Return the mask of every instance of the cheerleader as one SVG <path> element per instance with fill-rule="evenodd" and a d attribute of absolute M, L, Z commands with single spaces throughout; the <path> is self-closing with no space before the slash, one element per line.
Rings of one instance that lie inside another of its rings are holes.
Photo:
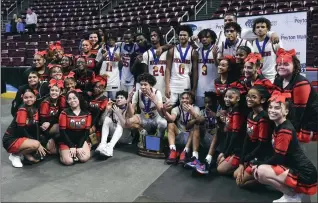
<path fill-rule="evenodd" d="M 252 173 L 250 161 L 255 159 L 259 160 L 263 160 L 267 157 L 271 155 L 272 149 L 270 141 L 270 137 L 272 132 L 273 126 L 268 117 L 267 113 L 264 108 L 268 99 L 270 95 L 268 91 L 264 86 L 256 85 L 250 89 L 246 97 L 247 106 L 253 110 L 248 114 L 247 123 L 247 127 L 245 140 L 243 146 L 242 152 L 240 156 L 240 162 L 239 167 L 234 173 L 234 177 L 236 180 L 237 185 L 241 187 L 250 186 L 258 182 L 254 178 Z"/>
<path fill-rule="evenodd" d="M 244 140 L 245 132 L 245 128 L 242 126 L 245 126 L 246 119 L 243 111 L 240 107 L 240 91 L 235 88 L 229 88 L 226 92 L 224 99 L 226 105 L 228 109 L 228 112 L 225 119 L 225 129 L 226 137 L 222 144 L 223 146 L 217 159 L 217 166 L 218 164 L 217 171 L 221 174 L 232 174 L 239 165 L 239 156 Z"/>
<path fill-rule="evenodd" d="M 48 83 L 46 82 L 41 83 L 40 80 L 38 72 L 34 71 L 31 71 L 27 77 L 28 77 L 28 83 L 24 85 L 20 86 L 18 90 L 15 99 L 12 101 L 11 114 L 14 118 L 15 116 L 17 111 L 20 106 L 23 102 L 22 96 L 27 89 L 31 89 L 34 93 L 36 97 L 36 99 L 35 106 L 38 107 L 43 99 L 49 94 L 49 90 Z"/>
<path fill-rule="evenodd" d="M 281 48 L 277 52 L 277 71 L 278 75 L 275 79 L 274 84 L 275 88 L 282 92 L 287 92 L 291 93 L 292 97 L 292 111 L 289 115 L 289 119 L 295 128 L 299 141 L 307 143 L 313 140 L 317 140 L 318 130 L 318 96 L 310 83 L 305 77 L 300 74 L 301 70 L 300 62 L 296 56 L 295 50 L 286 51 Z"/>
<path fill-rule="evenodd" d="M 23 84 L 27 84 L 28 82 L 28 77 L 30 73 L 31 72 L 36 71 L 38 74 L 40 83 L 41 82 L 48 81 L 49 79 L 49 70 L 46 66 L 46 61 L 45 57 L 47 53 L 46 51 L 41 51 L 35 53 L 33 61 L 33 67 L 31 67 L 25 70 L 23 74 Z"/>
<path fill-rule="evenodd" d="M 50 64 L 48 65 L 50 76 L 51 79 L 60 80 L 64 79 L 63 78 L 63 72 L 61 66 L 61 65 L 54 64 Z"/>
<path fill-rule="evenodd" d="M 271 81 L 263 76 L 260 72 L 260 69 L 262 57 L 259 53 L 250 53 L 245 60 L 244 68 L 243 70 L 245 79 L 243 84 L 248 92 L 254 85 L 261 85 L 265 87 L 269 92 L 270 94 L 273 90 L 273 85 Z"/>
<path fill-rule="evenodd" d="M 53 44 L 55 45 L 51 45 L 53 50 L 54 55 L 54 59 L 49 63 L 52 64 L 57 64 L 61 65 L 61 61 L 63 57 L 64 53 L 64 49 L 61 45 L 61 42 L 59 41 L 57 41 Z"/>
<path fill-rule="evenodd" d="M 90 147 L 86 141 L 88 137 L 92 119 L 90 113 L 86 110 L 84 102 L 78 92 L 73 90 L 68 92 L 66 96 L 67 102 L 70 107 L 62 111 L 59 117 L 59 125 L 61 140 L 59 144 L 60 161 L 65 165 L 72 165 L 76 161 L 85 162 L 90 159 Z"/>
<path fill-rule="evenodd" d="M 90 130 L 90 140 L 93 145 L 98 143 L 100 141 L 100 137 L 101 127 L 99 124 L 101 117 L 105 111 L 106 107 L 108 103 L 108 98 L 105 96 L 103 94 L 107 85 L 107 80 L 106 76 L 99 76 L 99 75 L 94 78 L 93 84 L 94 82 L 94 86 L 92 98 L 89 103 L 89 111 L 91 112 L 92 116 L 92 126 Z M 91 137 L 91 136 L 94 132 L 95 133 L 97 140 Z"/>
<path fill-rule="evenodd" d="M 10 154 L 9 159 L 12 163 L 13 167 L 23 167 L 21 160 L 23 155 L 26 160 L 29 160 L 32 164 L 40 161 L 34 157 L 34 153 L 36 152 L 42 156 L 45 156 L 47 152 L 45 148 L 40 144 L 39 139 L 39 127 L 38 123 L 39 119 L 38 112 L 34 105 L 36 101 L 36 97 L 34 93 L 31 89 L 26 89 L 24 93 L 21 95 L 23 100 L 23 104 L 18 110 L 13 120 L 8 128 L 5 133 L 2 140 L 3 146 Z"/>
<path fill-rule="evenodd" d="M 73 59 L 73 55 L 71 54 L 64 54 L 61 60 L 61 69 L 62 67 L 63 75 L 64 77 L 68 75 L 74 68 Z"/>
<path fill-rule="evenodd" d="M 251 53 L 251 49 L 247 46 L 241 46 L 237 49 L 235 57 L 236 63 L 235 74 L 236 74 L 240 75 L 239 79 L 240 81 L 244 81 L 244 73 L 243 69 L 244 69 L 245 60 L 250 53 Z"/>
<path fill-rule="evenodd" d="M 82 43 L 82 51 L 81 55 L 86 57 L 87 59 L 87 63 L 88 69 L 94 69 L 95 67 L 95 63 L 96 53 L 93 53 L 92 50 L 92 45 L 90 41 L 88 40 L 84 40 Z M 96 71 L 95 72 L 96 74 Z"/>
<path fill-rule="evenodd" d="M 89 101 L 92 96 L 93 92 L 93 82 L 95 77 L 95 73 L 91 70 L 88 70 L 87 67 L 87 60 L 85 57 L 81 56 L 80 55 L 77 59 L 76 64 L 76 69 L 72 72 L 76 73 L 74 75 L 75 81 L 76 79 L 77 88 L 81 89 L 82 92 L 85 99 Z"/>
<path fill-rule="evenodd" d="M 60 80 L 51 79 L 49 85 L 50 89 L 50 93 L 48 98 L 47 98 L 41 103 L 39 111 L 40 113 L 40 127 L 41 129 L 44 134 L 45 135 L 41 137 L 41 141 L 51 154 L 56 154 L 56 149 L 55 144 L 59 136 L 59 126 L 58 121 L 59 115 L 61 111 L 60 103 L 60 99 L 59 98 L 62 92 L 63 86 L 64 88 L 63 82 L 64 81 Z"/>
<path fill-rule="evenodd" d="M 283 196 L 279 199 L 272 202 L 301 202 L 302 194 L 313 195 L 317 193 L 317 171 L 315 167 L 306 156 L 302 150 L 299 144 L 296 131 L 291 122 L 286 117 L 289 112 L 290 103 L 287 99 L 291 97 L 291 93 L 281 93 L 277 91 L 274 91 L 270 100 L 268 111 L 269 118 L 276 124 L 272 138 L 272 143 L 274 150 L 274 154 L 268 159 L 262 162 L 256 161 L 253 164 L 252 171 L 254 171 L 254 176 L 256 180 L 263 184 L 270 185 L 283 193 Z"/>

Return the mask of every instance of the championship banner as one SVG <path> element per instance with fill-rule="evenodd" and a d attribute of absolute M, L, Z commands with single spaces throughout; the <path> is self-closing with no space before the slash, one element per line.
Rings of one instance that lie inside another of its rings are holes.
<path fill-rule="evenodd" d="M 254 19 L 261 17 L 264 17 L 270 20 L 272 25 L 271 30 L 275 32 L 280 36 L 280 40 L 282 43 L 283 48 L 288 50 L 294 48 L 301 63 L 302 67 L 302 71 L 305 71 L 306 63 L 306 55 L 307 21 L 307 12 L 297 12 L 293 13 L 288 13 L 268 15 L 251 16 L 243 17 L 238 17 L 238 22 L 242 28 L 242 31 L 246 29 L 252 29 Z M 224 31 L 224 19 L 211 19 L 213 20 L 195 21 L 191 21 L 180 23 L 182 24 L 186 24 L 191 26 L 193 30 L 194 35 L 196 35 L 203 29 L 209 28 L 216 32 L 217 36 L 220 31 Z"/>

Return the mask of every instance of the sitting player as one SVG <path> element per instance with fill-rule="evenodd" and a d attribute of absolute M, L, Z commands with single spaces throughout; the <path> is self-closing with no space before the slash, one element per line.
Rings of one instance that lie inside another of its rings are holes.
<path fill-rule="evenodd" d="M 110 102 L 109 103 L 107 110 L 107 114 L 104 120 L 103 119 L 101 141 L 99 145 L 96 150 L 98 152 L 102 155 L 109 157 L 113 157 L 113 149 L 116 144 L 122 137 L 125 138 L 132 138 L 130 129 L 126 128 L 123 128 L 120 122 L 119 123 L 118 115 L 122 115 L 125 119 L 129 118 L 129 116 L 127 110 L 127 105 L 128 93 L 124 91 L 118 91 L 116 94 L 116 103 Z M 110 142 L 106 143 L 109 135 L 112 135 Z"/>
<path fill-rule="evenodd" d="M 253 110 L 248 114 L 247 123 L 247 128 L 245 140 L 243 146 L 242 152 L 240 158 L 240 164 L 238 169 L 234 173 L 234 177 L 238 186 L 243 187 L 249 186 L 253 186 L 256 182 L 252 173 L 250 161 L 256 159 L 260 161 L 271 155 L 272 147 L 270 141 L 270 137 L 272 133 L 272 126 L 265 109 L 266 104 L 268 99 L 270 95 L 268 90 L 264 86 L 256 85 L 250 89 L 246 97 L 247 102 L 247 106 Z"/>
<path fill-rule="evenodd" d="M 291 97 L 291 93 L 282 93 L 274 91 L 270 100 L 268 111 L 269 119 L 275 122 L 275 128 L 272 137 L 272 143 L 274 150 L 274 154 L 268 159 L 262 162 L 256 161 L 253 163 L 252 170 L 254 172 L 254 176 L 256 180 L 263 184 L 270 185 L 285 194 L 279 199 L 272 202 L 301 202 L 302 194 L 313 195 L 317 193 L 317 171 L 315 167 L 303 152 L 299 144 L 296 131 L 292 124 L 286 117 L 289 112 L 289 107 L 290 103 L 287 99 Z"/>
<path fill-rule="evenodd" d="M 217 159 L 217 166 L 218 164 L 217 171 L 223 175 L 232 174 L 239 165 L 239 157 L 242 146 L 244 141 L 245 133 L 245 123 L 246 119 L 244 115 L 243 111 L 240 105 L 240 91 L 235 88 L 230 88 L 226 91 L 224 99 L 225 103 L 228 109 L 227 114 L 225 121 L 225 128 L 226 138 L 222 144 L 223 146 Z"/>
<path fill-rule="evenodd" d="M 140 84 L 140 90 L 136 91 L 133 95 L 129 93 L 128 102 L 128 111 L 132 117 L 127 119 L 122 115 L 117 115 L 121 123 L 124 128 L 128 128 L 137 127 L 141 129 L 140 134 L 140 141 L 138 144 L 138 148 L 144 148 L 143 140 L 145 135 L 152 133 L 156 134 L 156 130 L 158 131 L 157 136 L 163 138 L 167 125 L 167 121 L 163 118 L 160 115 L 163 105 L 161 92 L 153 88 L 156 83 L 155 77 L 148 73 L 144 73 L 138 76 L 137 80 Z M 141 108 L 141 113 L 134 115 L 137 107 Z M 132 100 L 132 103 L 129 102 Z"/>
<path fill-rule="evenodd" d="M 190 146 L 192 141 L 192 137 L 197 139 L 193 141 L 193 150 L 192 157 L 198 159 L 199 157 L 198 151 L 199 145 L 199 127 L 196 123 L 200 116 L 200 109 L 192 104 L 195 102 L 195 97 L 192 93 L 188 92 L 183 92 L 181 95 L 181 104 L 178 106 L 173 108 L 170 115 L 168 112 L 168 104 L 166 103 L 163 108 L 163 113 L 168 122 L 168 140 L 169 144 L 170 152 L 169 156 L 166 161 L 169 165 L 177 162 L 178 155 L 176 147 L 176 143 L 178 144 L 185 145 L 185 149 L 181 152 L 178 163 L 183 165 L 189 161 Z"/>

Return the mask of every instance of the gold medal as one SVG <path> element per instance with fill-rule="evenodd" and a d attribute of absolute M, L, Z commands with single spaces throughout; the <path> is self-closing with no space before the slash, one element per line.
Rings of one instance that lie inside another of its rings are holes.
<path fill-rule="evenodd" d="M 263 57 L 260 61 L 263 65 L 264 62 L 264 59 Z"/>
<path fill-rule="evenodd" d="M 96 135 L 96 133 L 92 133 L 94 134 L 90 134 L 89 137 L 92 144 L 93 145 L 99 144 L 98 143 L 98 139 Z"/>
<path fill-rule="evenodd" d="M 185 64 L 180 64 L 180 67 L 183 69 L 185 69 Z"/>
<path fill-rule="evenodd" d="M 207 70 L 207 66 L 205 65 L 202 66 L 202 71 L 206 72 Z"/>
<path fill-rule="evenodd" d="M 148 113 L 145 113 L 145 118 L 148 119 L 150 118 L 148 117 L 150 117 Z"/>

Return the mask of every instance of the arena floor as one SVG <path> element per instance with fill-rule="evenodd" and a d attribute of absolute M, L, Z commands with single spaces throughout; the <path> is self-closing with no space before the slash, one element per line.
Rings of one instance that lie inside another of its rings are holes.
<path fill-rule="evenodd" d="M 235 185 L 235 181 L 229 177 L 223 177 L 213 174 L 207 177 L 199 177 L 184 169 L 179 166 L 171 166 L 165 165 L 163 160 L 144 158 L 135 154 L 136 149 L 132 146 L 123 146 L 114 150 L 114 157 L 105 161 L 96 160 L 94 156 L 88 163 L 66 167 L 61 165 L 56 158 L 51 158 L 37 165 L 27 166 L 21 169 L 13 168 L 8 158 L 8 153 L 1 147 L 1 169 L 2 173 L 1 184 L 1 201 L 6 202 L 121 202 L 163 202 L 165 201 L 172 202 L 269 202 L 280 197 L 280 193 L 274 191 L 270 188 L 264 187 L 256 187 L 253 191 L 240 189 Z M 10 114 L 11 100 L 7 99 L 1 99 L 1 133 L 3 134 L 12 119 Z M 317 143 L 312 143 L 307 146 L 306 152 L 317 168 Z M 317 202 L 317 196 L 303 198 L 305 202 Z"/>

